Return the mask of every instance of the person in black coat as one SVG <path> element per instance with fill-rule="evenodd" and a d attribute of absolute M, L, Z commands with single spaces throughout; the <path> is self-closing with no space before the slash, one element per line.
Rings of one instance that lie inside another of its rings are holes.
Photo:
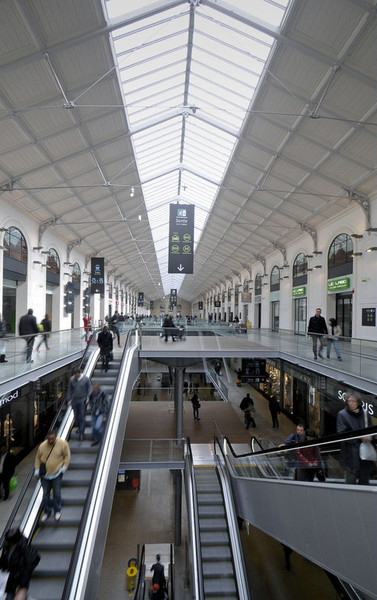
<path fill-rule="evenodd" d="M 163 322 L 162 326 L 164 330 L 164 336 L 166 343 L 168 340 L 169 335 L 171 335 L 173 343 L 174 342 L 176 341 L 174 336 L 175 330 L 174 323 L 171 315 L 166 314 L 163 320 Z"/>
<path fill-rule="evenodd" d="M 100 353 L 102 361 L 102 368 L 107 372 L 109 367 L 109 363 L 111 354 L 113 350 L 113 337 L 110 331 L 108 326 L 104 326 L 103 330 L 98 334 L 97 342 L 100 348 Z"/>
<path fill-rule="evenodd" d="M 48 338 L 50 337 L 51 327 L 51 322 L 50 315 L 46 314 L 44 319 L 42 319 L 41 324 L 43 328 L 42 338 L 36 348 L 36 349 L 38 353 L 40 346 L 44 343 L 46 347 L 47 350 L 50 350 L 50 347 L 48 345 Z"/>
<path fill-rule="evenodd" d="M 166 586 L 166 582 L 164 572 L 164 565 L 160 563 L 161 558 L 159 553 L 156 556 L 156 560 L 157 562 L 153 564 L 150 570 L 151 571 L 153 571 L 152 584 L 158 584 L 160 589 L 164 589 Z"/>
<path fill-rule="evenodd" d="M 368 485 L 375 462 L 367 460 L 361 460 L 359 456 L 361 439 L 353 439 L 342 442 L 339 461 L 346 473 L 345 482 L 351 484 Z M 360 396 L 356 393 L 350 393 L 346 398 L 346 407 L 340 411 L 337 416 L 337 433 L 347 433 L 352 431 L 361 430 L 372 425 L 370 416 L 364 413 Z M 363 441 L 372 441 L 372 436 L 364 436 Z"/>
<path fill-rule="evenodd" d="M 277 401 L 272 397 L 269 400 L 269 409 L 271 414 L 272 420 L 272 424 L 273 428 L 279 428 L 278 415 L 281 411 L 280 412 L 280 407 Z"/>
<path fill-rule="evenodd" d="M 254 402 L 249 393 L 247 393 L 245 397 L 242 400 L 239 407 L 244 413 L 244 419 L 245 429 L 248 429 L 251 424 L 253 428 L 257 426 L 254 419 L 251 415 L 251 410 L 252 410 L 254 406 Z"/>
<path fill-rule="evenodd" d="M 199 412 L 200 404 L 198 396 L 195 392 L 191 398 L 191 402 L 193 407 L 193 412 L 194 420 L 200 420 L 199 416 Z"/>
<path fill-rule="evenodd" d="M 319 349 L 318 354 L 320 358 L 323 358 L 322 352 L 324 343 L 324 336 L 328 334 L 328 331 L 325 319 L 321 315 L 321 308 L 317 308 L 314 316 L 311 317 L 309 321 L 307 333 L 311 336 L 312 340 L 312 347 L 315 361 L 317 358 L 317 354 L 318 340 L 319 342 Z"/>
<path fill-rule="evenodd" d="M 29 336 L 25 338 L 26 342 L 26 362 L 31 364 L 32 360 L 31 359 L 33 348 L 35 338 L 39 331 L 37 323 L 36 318 L 33 314 L 33 309 L 29 309 L 26 315 L 22 316 L 19 322 L 19 336 Z"/>
<path fill-rule="evenodd" d="M 10 480 L 13 476 L 15 471 L 15 466 L 16 460 L 13 454 L 8 451 L 6 446 L 5 441 L 2 441 L 0 447 L 0 488 L 2 485 L 3 491 L 3 501 L 7 500 L 9 496 L 9 486 Z"/>
<path fill-rule="evenodd" d="M 12 600 L 15 596 L 16 592 L 23 590 L 27 591 L 33 571 L 41 558 L 35 551 L 32 546 L 28 545 L 26 537 L 23 536 L 19 529 L 11 529 L 6 534 L 2 553 L 0 559 L 0 569 L 10 572 L 9 574 L 5 589 L 6 594 L 6 600 Z"/>

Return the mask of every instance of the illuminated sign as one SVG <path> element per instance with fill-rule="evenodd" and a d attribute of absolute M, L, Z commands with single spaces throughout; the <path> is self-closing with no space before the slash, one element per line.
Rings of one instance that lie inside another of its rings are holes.
<path fill-rule="evenodd" d="M 350 287 L 350 278 L 348 277 L 344 277 L 335 279 L 328 281 L 328 291 L 331 292 L 340 290 L 349 289 Z"/>

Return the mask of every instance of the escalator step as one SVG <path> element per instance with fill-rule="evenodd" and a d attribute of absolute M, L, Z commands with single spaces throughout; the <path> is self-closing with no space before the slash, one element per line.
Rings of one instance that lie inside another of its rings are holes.
<path fill-rule="evenodd" d="M 220 503 L 223 504 L 223 499 L 221 494 L 220 493 L 216 494 L 212 492 L 213 493 L 202 493 L 202 491 L 201 490 L 197 490 L 197 495 L 198 503 L 201 504 L 213 504 L 215 505 Z"/>
<path fill-rule="evenodd" d="M 80 485 L 89 486 L 92 477 L 92 473 L 93 473 L 92 469 L 80 469 L 68 469 L 63 478 L 62 487 L 69 487 L 76 486 Z"/>
<path fill-rule="evenodd" d="M 215 596 L 222 598 L 226 597 L 228 600 L 230 594 L 236 594 L 237 592 L 235 582 L 233 578 L 228 578 L 208 579 L 204 578 L 204 589 L 206 598 L 212 598 Z"/>
<path fill-rule="evenodd" d="M 91 439 L 86 442 L 81 442 L 73 437 L 70 441 L 69 446 L 70 444 L 70 448 L 72 455 L 73 453 L 94 454 L 96 455 L 98 451 L 98 446 L 91 447 L 93 446 L 89 445 L 91 444 Z"/>
<path fill-rule="evenodd" d="M 63 527 L 60 523 L 55 526 L 45 526 L 39 530 L 38 534 L 34 539 L 33 543 L 38 550 L 54 550 L 61 549 L 66 550 L 73 549 L 77 535 L 78 527 Z M 55 521 L 51 521 L 52 524 Z"/>
<path fill-rule="evenodd" d="M 55 578 L 48 579 L 36 578 L 31 580 L 28 592 L 28 594 L 31 598 L 35 598 L 39 600 L 61 600 L 64 588 L 65 582 L 65 578 L 53 577 Z"/>
<path fill-rule="evenodd" d="M 41 553 L 41 560 L 33 574 L 33 578 L 38 577 L 65 577 L 68 571 L 72 553 L 69 551 L 57 551 L 49 550 L 51 551 Z"/>
<path fill-rule="evenodd" d="M 223 504 L 215 505 L 212 504 L 206 505 L 199 503 L 198 509 L 199 515 L 200 518 L 207 517 L 224 517 L 225 519 L 225 510 Z"/>
<path fill-rule="evenodd" d="M 234 572 L 233 563 L 230 561 L 203 561 L 203 573 L 204 577 L 209 578 L 218 578 L 225 577 L 234 578 Z"/>
<path fill-rule="evenodd" d="M 220 561 L 227 560 L 232 560 L 232 555 L 230 547 L 226 545 L 223 546 L 217 545 L 210 546 L 202 544 L 202 557 L 203 561 L 212 561 L 216 563 Z"/>
<path fill-rule="evenodd" d="M 93 468 L 95 464 L 96 460 L 96 452 L 85 452 L 79 453 L 75 452 L 75 453 L 71 455 L 70 465 L 69 466 L 69 470 L 76 469 L 80 469 Z"/>
<path fill-rule="evenodd" d="M 88 491 L 88 487 L 71 487 L 70 486 L 62 488 L 62 497 L 63 511 L 65 506 L 79 505 L 84 503 L 86 499 Z M 64 479 L 63 482 L 64 485 Z"/>
<path fill-rule="evenodd" d="M 213 532 L 200 532 L 200 536 L 202 547 L 209 544 L 214 546 L 217 545 L 226 545 L 230 543 L 228 532 L 221 531 Z"/>
<path fill-rule="evenodd" d="M 214 483 L 200 483 L 196 482 L 196 486 L 197 492 L 202 493 L 218 493 L 220 489 L 219 486 Z"/>
<path fill-rule="evenodd" d="M 226 520 L 223 518 L 199 518 L 200 531 L 227 531 L 228 528 Z"/>

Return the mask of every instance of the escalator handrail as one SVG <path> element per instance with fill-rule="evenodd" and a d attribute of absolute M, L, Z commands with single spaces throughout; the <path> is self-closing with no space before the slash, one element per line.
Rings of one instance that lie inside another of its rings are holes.
<path fill-rule="evenodd" d="M 256 456 L 270 455 L 295 449 L 320 446 L 321 448 L 324 446 L 345 441 L 357 440 L 365 436 L 376 435 L 377 433 L 377 426 L 373 426 L 368 428 L 359 430 L 355 430 L 349 433 L 343 433 L 317 438 L 315 442 L 309 441 L 294 444 L 279 446 L 272 448 L 259 451 L 254 453 L 250 452 L 239 454 L 235 452 L 229 439 L 226 435 L 222 438 L 226 441 L 233 458 L 238 458 L 247 457 L 251 455 Z"/>
<path fill-rule="evenodd" d="M 143 567 L 145 567 L 144 561 L 145 553 L 145 544 L 143 544 L 139 562 L 138 567 L 137 565 L 138 571 L 137 580 L 136 585 L 130 596 L 131 600 L 141 600 L 141 597 L 139 597 L 140 587 L 145 579 L 143 575 Z"/>
<path fill-rule="evenodd" d="M 27 476 L 21 490 L 18 495 L 13 509 L 0 538 L 0 549 L 2 548 L 6 534 L 13 526 L 15 518 L 24 499 L 28 489 L 34 479 L 34 464 Z M 61 405 L 50 426 L 49 430 L 55 429 L 56 425 L 59 421 L 62 415 L 67 412 L 68 406 L 66 400 L 64 400 Z M 94 334 L 86 346 L 86 347 L 78 367 L 82 368 L 88 354 L 90 346 L 94 339 Z M 33 495 L 35 498 L 41 487 L 40 481 L 37 481 L 35 486 L 36 488 Z M 29 542 L 32 534 L 27 537 Z M 33 534 L 35 527 L 31 529 Z M 95 333 L 100 330 L 96 330 Z"/>
<path fill-rule="evenodd" d="M 260 442 L 256 436 L 252 436 L 250 442 L 251 450 L 254 442 L 260 447 L 261 451 L 265 450 L 263 448 L 263 447 Z M 254 451 L 253 453 L 255 453 Z"/>
<path fill-rule="evenodd" d="M 231 546 L 233 564 L 238 593 L 238 600 L 250 600 L 250 596 L 249 587 L 247 581 L 246 570 L 239 532 L 238 523 L 235 517 L 236 514 L 233 496 L 230 484 L 226 458 L 218 438 L 214 436 L 214 453 L 216 458 L 217 468 L 217 474 L 222 492 L 230 542 Z M 216 449 L 216 443 L 221 453 L 221 462 L 219 459 Z"/>
<path fill-rule="evenodd" d="M 102 443 L 100 447 L 93 470 L 88 492 L 84 505 L 82 514 L 73 550 L 62 596 L 62 600 L 67 600 L 71 590 L 73 579 L 75 576 L 76 566 L 78 561 L 78 557 L 81 550 L 83 533 L 88 515 L 90 505 L 92 501 L 94 491 L 93 488 L 93 483 L 97 480 L 99 467 L 104 450 L 104 446 Z M 125 343 L 121 363 L 119 369 L 119 374 L 116 382 L 110 409 L 103 436 L 103 440 L 106 433 L 108 423 L 111 421 L 112 415 L 116 402 L 115 402 L 118 391 L 119 379 L 122 372 L 122 367 L 127 363 L 127 355 L 130 348 L 130 341 L 135 329 L 128 331 Z"/>
<path fill-rule="evenodd" d="M 193 526 L 194 530 L 191 535 L 195 536 L 193 547 L 193 551 L 195 554 L 193 562 L 194 576 L 193 587 L 195 587 L 194 599 L 199 600 L 204 599 L 204 588 L 202 568 L 203 561 L 199 536 L 199 515 L 195 480 L 194 465 L 190 441 L 190 437 L 187 437 L 187 451 L 186 455 L 187 465 L 185 472 L 188 474 L 187 481 L 191 483 L 191 495 L 193 506 Z"/>

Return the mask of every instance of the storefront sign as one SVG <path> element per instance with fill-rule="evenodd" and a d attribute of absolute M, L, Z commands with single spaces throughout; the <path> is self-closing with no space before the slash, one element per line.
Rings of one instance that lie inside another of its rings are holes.
<path fill-rule="evenodd" d="M 19 390 L 17 390 L 11 393 L 6 396 L 2 396 L 0 399 L 0 407 L 5 405 L 14 400 L 18 398 L 19 394 Z"/>
<path fill-rule="evenodd" d="M 366 401 L 362 400 L 362 406 L 365 411 L 371 416 L 375 416 L 375 408 L 376 408 L 373 404 L 365 402 Z M 342 390 L 338 390 L 338 399 L 344 402 L 346 402 L 346 397 L 349 393 Z"/>
<path fill-rule="evenodd" d="M 215 300 L 214 303 L 214 307 L 216 308 L 220 308 L 221 306 L 221 302 L 219 300 Z"/>
<path fill-rule="evenodd" d="M 251 293 L 247 292 L 242 292 L 241 297 L 241 302 L 246 303 L 250 303 L 251 301 Z"/>
<path fill-rule="evenodd" d="M 331 280 L 328 281 L 328 291 L 330 292 L 342 290 L 351 288 L 350 287 L 350 278 L 348 277 L 342 277 L 344 278 L 339 278 Z"/>
<path fill-rule="evenodd" d="M 298 286 L 300 287 L 296 287 L 292 288 L 292 295 L 293 297 L 304 296 L 306 295 L 306 286 Z"/>

